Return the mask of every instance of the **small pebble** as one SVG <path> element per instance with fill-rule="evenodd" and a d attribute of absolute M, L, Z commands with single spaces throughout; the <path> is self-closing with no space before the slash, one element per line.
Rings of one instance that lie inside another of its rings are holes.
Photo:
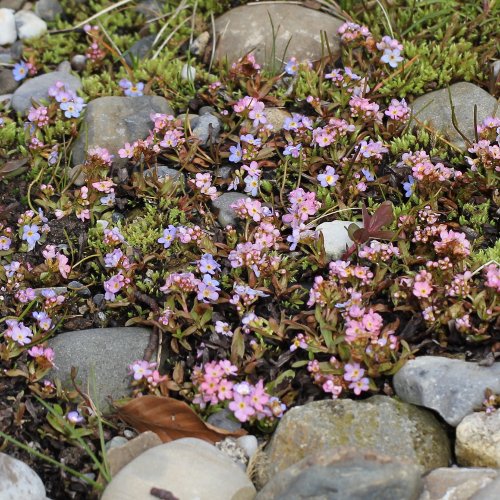
<path fill-rule="evenodd" d="M 105 443 L 105 447 L 107 451 L 114 448 L 118 448 L 128 443 L 128 439 L 122 436 L 115 436 L 109 441 Z"/>
<path fill-rule="evenodd" d="M 46 33 L 47 29 L 47 25 L 45 21 L 40 18 L 34 13 L 31 11 L 23 11 L 16 12 L 15 18 L 18 35 L 21 40 L 26 39 L 37 38 L 41 36 Z"/>
<path fill-rule="evenodd" d="M 257 439 L 254 435 L 246 435 L 239 437 L 235 442 L 244 450 L 247 457 L 249 459 L 253 457 L 257 451 L 259 445 Z"/>
<path fill-rule="evenodd" d="M 0 45 L 6 45 L 11 44 L 15 42 L 17 38 L 16 25 L 14 13 L 13 9 L 2 8 L 0 11 Z"/>
<path fill-rule="evenodd" d="M 80 72 L 84 70 L 86 66 L 86 63 L 87 59 L 85 55 L 79 54 L 77 54 L 72 57 L 71 61 L 71 65 L 72 69 L 78 72 Z"/>
<path fill-rule="evenodd" d="M 196 69 L 188 64 L 185 64 L 182 69 L 181 72 L 181 78 L 186 81 L 194 81 L 196 76 Z"/>

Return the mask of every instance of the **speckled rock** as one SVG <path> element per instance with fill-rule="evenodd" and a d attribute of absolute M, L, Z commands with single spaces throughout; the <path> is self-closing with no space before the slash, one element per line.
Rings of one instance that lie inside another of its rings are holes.
<path fill-rule="evenodd" d="M 499 475 L 499 471 L 494 469 L 482 468 L 463 468 L 453 467 L 451 468 L 439 468 L 432 471 L 423 478 L 424 484 L 424 491 L 419 500 L 468 500 L 475 494 L 494 481 Z M 500 492 L 496 498 L 500 498 Z"/>
<path fill-rule="evenodd" d="M 255 496 L 255 488 L 245 473 L 228 457 L 214 446 L 200 439 L 183 438 L 151 448 L 126 465 L 111 481 L 102 495 L 102 500 L 133 500 L 150 498 L 151 487 L 167 490 L 178 499 L 229 500 L 252 500 Z"/>
<path fill-rule="evenodd" d="M 465 416 L 482 407 L 485 390 L 489 387 L 493 392 L 500 393 L 500 363 L 496 363 L 489 367 L 482 367 L 476 363 L 436 356 L 421 356 L 406 363 L 394 377 L 393 381 L 397 396 L 407 402 L 435 410 L 442 416 L 447 423 L 456 427 Z"/>
<path fill-rule="evenodd" d="M 477 121 L 479 125 L 487 116 L 493 116 L 497 105 L 497 100 L 487 92 L 476 85 L 466 82 L 459 82 L 449 87 L 459 130 L 470 140 L 474 142 L 474 105 L 477 105 Z M 412 111 L 418 121 L 427 122 L 431 129 L 438 134 L 447 138 L 456 146 L 462 149 L 466 148 L 465 142 L 453 125 L 449 94 L 447 87 L 418 97 L 412 104 Z"/>
<path fill-rule="evenodd" d="M 23 499 L 36 500 L 46 500 L 46 495 L 45 488 L 43 483 L 39 476 L 26 464 L 4 453 L 0 453 L 0 498 L 3 500 L 19 500 Z"/>
<path fill-rule="evenodd" d="M 482 412 L 474 413 L 465 417 L 456 429 L 456 437 L 455 450 L 457 461 L 460 465 L 466 466 L 483 467 L 491 467 L 500 468 L 500 410 L 489 414 Z"/>
<path fill-rule="evenodd" d="M 360 222 L 355 222 L 337 220 L 329 222 L 325 222 L 318 225 L 316 229 L 318 231 L 323 235 L 325 252 L 327 257 L 331 260 L 336 260 L 340 259 L 342 255 L 353 243 L 348 234 L 348 229 L 351 224 L 355 224 L 359 227 L 363 227 Z"/>
<path fill-rule="evenodd" d="M 215 20 L 215 28 L 218 39 L 218 44 L 216 50 L 216 58 L 222 61 L 226 56 L 230 64 L 245 54 L 252 52 L 259 64 L 267 64 L 271 62 L 273 46 L 273 33 L 270 17 L 274 25 L 275 37 L 275 51 L 276 65 L 280 68 L 283 59 L 287 60 L 293 56 L 300 60 L 316 60 L 322 57 L 321 31 L 327 32 L 330 48 L 335 57 L 340 55 L 340 43 L 336 34 L 343 21 L 322 12 L 291 3 L 271 2 L 266 2 L 262 4 L 246 5 L 232 9 Z"/>
<path fill-rule="evenodd" d="M 371 452 L 342 447 L 321 450 L 307 457 L 274 476 L 257 495 L 256 500 L 297 500 L 308 499 L 343 500 L 372 500 L 377 499 L 418 500 L 422 487 L 419 466 L 409 460 L 381 455 Z"/>
<path fill-rule="evenodd" d="M 115 166 L 123 166 L 127 163 L 127 159 L 121 159 L 118 155 L 118 150 L 122 148 L 125 143 L 132 143 L 136 140 L 145 138 L 153 127 L 153 123 L 150 117 L 152 113 L 174 114 L 166 98 L 155 96 L 145 96 L 131 97 L 107 96 L 95 99 L 88 104 L 80 132 L 73 149 L 73 165 L 84 163 L 86 152 L 86 144 L 88 149 L 99 146 L 107 149 L 110 153 L 115 155 L 114 162 Z"/>
<path fill-rule="evenodd" d="M 249 196 L 241 193 L 233 192 L 224 193 L 214 200 L 212 202 L 213 207 L 218 211 L 218 221 L 222 227 L 226 227 L 228 224 L 233 226 L 236 224 L 237 220 L 235 212 L 231 205 L 238 201 L 238 200 L 247 198 Z"/>
<path fill-rule="evenodd" d="M 148 329 L 132 327 L 119 327 L 115 328 L 100 328 L 62 333 L 49 340 L 49 346 L 55 351 L 55 364 L 57 368 L 50 371 L 50 378 L 60 378 L 63 383 L 72 387 L 70 378 L 71 366 L 79 368 L 77 380 L 81 381 L 81 388 L 87 393 L 87 384 L 90 383 L 90 394 L 100 409 L 105 411 L 110 408 L 108 398 L 117 399 L 129 394 L 131 378 L 129 374 L 129 365 L 134 361 L 142 358 L 149 341 L 150 333 Z M 92 390 L 95 383 L 95 392 Z"/>
<path fill-rule="evenodd" d="M 446 432 L 431 413 L 415 406 L 399 402 L 385 396 L 375 396 L 364 401 L 342 400 L 328 400 L 314 402 L 290 409 L 280 422 L 266 451 L 270 462 L 270 477 L 281 471 L 319 449 L 329 449 L 340 446 L 348 446 L 396 457 L 403 457 L 419 464 L 424 472 L 439 467 L 447 466 L 450 460 L 450 446 Z"/>
<path fill-rule="evenodd" d="M 81 82 L 78 77 L 61 71 L 55 71 L 31 78 L 25 81 L 15 92 L 12 99 L 12 106 L 17 112 L 26 113 L 31 106 L 31 99 L 38 101 L 41 99 L 49 100 L 48 89 L 54 85 L 57 81 L 61 81 L 65 84 L 65 88 L 77 92 L 81 87 Z"/>

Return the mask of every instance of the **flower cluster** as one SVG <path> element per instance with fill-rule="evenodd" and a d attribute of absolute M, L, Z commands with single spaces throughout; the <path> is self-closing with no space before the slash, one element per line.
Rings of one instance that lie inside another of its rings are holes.
<path fill-rule="evenodd" d="M 195 367 L 192 374 L 192 380 L 196 390 L 193 403 L 204 409 L 208 406 L 225 405 L 233 413 L 237 420 L 244 423 L 259 420 L 280 418 L 286 408 L 277 398 L 269 396 L 261 379 L 254 385 L 245 381 L 236 384 L 230 379 L 237 375 L 237 367 L 227 359 L 206 363 L 202 366 Z"/>

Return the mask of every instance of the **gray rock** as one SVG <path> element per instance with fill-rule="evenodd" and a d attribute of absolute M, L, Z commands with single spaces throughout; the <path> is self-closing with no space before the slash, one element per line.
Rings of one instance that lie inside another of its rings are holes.
<path fill-rule="evenodd" d="M 7 8 L 0 8 L 0 45 L 6 45 L 11 44 L 15 42 L 17 38 L 17 33 L 14 13 L 13 9 Z"/>
<path fill-rule="evenodd" d="M 62 333 L 49 340 L 49 346 L 55 351 L 55 364 L 57 368 L 49 372 L 52 378 L 59 377 L 66 386 L 71 386 L 70 373 L 72 365 L 78 368 L 77 380 L 81 381 L 81 388 L 86 392 L 90 383 L 90 395 L 100 409 L 105 411 L 109 408 L 108 395 L 114 400 L 129 394 L 131 378 L 128 373 L 128 366 L 134 361 L 142 358 L 149 341 L 150 331 L 144 328 L 128 327 L 101 328 Z"/>
<path fill-rule="evenodd" d="M 26 464 L 4 453 L 0 453 L 0 498 L 3 500 L 18 500 L 22 499 L 39 500 L 46 500 L 46 495 L 45 488 L 43 483 L 39 476 Z"/>
<path fill-rule="evenodd" d="M 329 449 L 340 446 L 348 446 L 363 450 L 368 450 L 385 455 L 406 458 L 419 464 L 424 471 L 448 465 L 450 458 L 450 445 L 446 433 L 432 413 L 412 405 L 399 402 L 385 396 L 375 396 L 365 400 L 359 401 L 347 400 L 329 400 L 313 402 L 293 408 L 287 412 L 280 422 L 266 451 L 270 462 L 270 477 L 320 449 Z"/>
<path fill-rule="evenodd" d="M 432 409 L 438 412 L 448 424 L 456 427 L 465 416 L 482 407 L 485 390 L 489 388 L 496 393 L 500 393 L 500 363 L 496 363 L 489 367 L 483 367 L 475 363 L 460 360 L 434 356 L 421 356 L 406 363 L 394 377 L 393 382 L 396 393 L 403 401 Z"/>
<path fill-rule="evenodd" d="M 490 414 L 483 412 L 479 412 L 468 415 L 461 421 L 456 430 L 456 435 L 455 452 L 458 464 L 465 466 L 482 467 L 489 467 L 500 468 L 500 411 L 496 411 Z"/>
<path fill-rule="evenodd" d="M 157 35 L 150 35 L 136 41 L 124 55 L 125 61 L 131 66 L 133 66 L 135 61 L 144 59 L 150 54 L 154 40 Z"/>
<path fill-rule="evenodd" d="M 19 84 L 14 78 L 11 70 L 6 68 L 0 68 L 0 94 L 9 94 L 15 91 Z"/>
<path fill-rule="evenodd" d="M 211 202 L 213 206 L 218 212 L 218 220 L 219 224 L 223 227 L 230 225 L 234 226 L 236 224 L 237 220 L 235 212 L 231 205 L 238 201 L 238 200 L 247 198 L 248 196 L 244 194 L 235 192 L 226 192 Z"/>
<path fill-rule="evenodd" d="M 72 70 L 71 62 L 66 60 L 63 60 L 62 62 L 58 64 L 57 69 L 57 71 L 59 71 L 63 73 L 67 73 L 70 74 Z"/>
<path fill-rule="evenodd" d="M 259 64 L 271 64 L 273 54 L 273 34 L 271 19 L 274 25 L 275 37 L 275 66 L 281 69 L 283 62 L 293 56 L 302 61 L 307 59 L 316 60 L 325 55 L 322 48 L 321 31 L 327 33 L 332 54 L 337 58 L 340 54 L 340 43 L 336 34 L 343 21 L 322 12 L 291 3 L 273 2 L 268 2 L 264 4 L 246 5 L 232 9 L 215 20 L 215 28 L 218 39 L 218 44 L 216 50 L 216 60 L 223 60 L 226 56 L 230 64 L 251 51 Z"/>
<path fill-rule="evenodd" d="M 394 500 L 418 500 L 422 487 L 419 467 L 413 462 L 396 457 L 385 456 L 352 448 L 335 448 L 321 450 L 307 457 L 274 476 L 258 494 L 255 500 L 291 500 L 312 499 L 345 500 L 371 500 L 375 499 Z"/>
<path fill-rule="evenodd" d="M 51 21 L 55 20 L 57 16 L 63 13 L 63 9 L 58 0 L 38 0 L 35 5 L 35 13 L 40 17 L 46 21 Z"/>
<path fill-rule="evenodd" d="M 38 38 L 47 32 L 47 26 L 46 22 L 36 15 L 33 11 L 21 10 L 15 14 L 16 25 L 18 37 L 22 40 L 27 39 Z"/>
<path fill-rule="evenodd" d="M 494 481 L 495 478 L 499 477 L 499 471 L 494 469 L 480 468 L 439 468 L 432 471 L 423 478 L 424 484 L 424 491 L 419 500 L 468 500 L 475 494 Z M 492 497 L 491 500 L 495 499 L 500 497 L 500 494 L 496 497 Z"/>
<path fill-rule="evenodd" d="M 86 56 L 82 54 L 75 54 L 71 59 L 71 65 L 72 69 L 78 72 L 82 72 L 85 69 L 87 60 Z"/>
<path fill-rule="evenodd" d="M 497 108 L 497 100 L 487 92 L 474 84 L 466 82 L 459 82 L 449 87 L 459 130 L 471 141 L 475 141 L 474 126 L 474 105 L 477 105 L 477 123 L 480 124 L 487 116 L 494 116 Z M 453 125 L 448 89 L 444 88 L 419 97 L 412 103 L 412 111 L 418 121 L 427 122 L 431 129 L 440 135 L 444 136 L 453 144 L 462 149 L 466 148 L 465 142 Z"/>
<path fill-rule="evenodd" d="M 150 117 L 152 113 L 174 114 L 166 98 L 155 96 L 145 96 L 131 97 L 109 96 L 95 99 L 88 104 L 80 132 L 73 149 L 73 164 L 78 165 L 84 162 L 86 154 L 86 143 L 88 149 L 95 147 L 105 147 L 110 153 L 115 155 L 114 162 L 115 166 L 123 166 L 127 163 L 127 159 L 120 159 L 117 151 L 122 148 L 125 143 L 132 143 L 136 140 L 145 138 L 153 127 L 153 123 Z"/>
<path fill-rule="evenodd" d="M 208 31 L 203 31 L 197 38 L 193 40 L 193 42 L 190 47 L 191 54 L 198 57 L 202 57 L 204 53 L 210 39 L 210 35 Z"/>
<path fill-rule="evenodd" d="M 162 7 L 162 0 L 140 0 L 135 7 L 135 11 L 141 13 L 145 16 L 146 20 L 148 20 L 159 17 L 163 14 Z M 82 1 L 88 1 L 84 0 Z"/>
<path fill-rule="evenodd" d="M 10 102 L 12 98 L 13 94 L 1 94 L 0 97 L 0 103 L 5 103 L 5 108 L 6 110 L 10 108 Z"/>
<path fill-rule="evenodd" d="M 40 297 L 38 296 L 43 296 L 44 291 L 49 291 L 53 292 L 57 295 L 63 295 L 67 293 L 68 291 L 67 287 L 60 286 L 58 287 L 45 287 L 35 288 L 34 291 L 35 296 Z"/>
<path fill-rule="evenodd" d="M 195 128 L 198 123 L 199 119 L 199 115 L 190 113 L 188 114 L 182 113 L 177 116 L 177 119 L 180 120 L 183 125 L 186 123 L 186 118 L 189 122 L 189 126 L 192 128 L 191 129 Z"/>
<path fill-rule="evenodd" d="M 327 257 L 331 260 L 336 260 L 340 259 L 342 255 L 353 243 L 348 234 L 348 229 L 351 224 L 355 224 L 359 227 L 363 227 L 361 222 L 355 222 L 336 220 L 329 222 L 325 222 L 318 225 L 316 229 L 318 231 L 323 235 L 325 252 Z"/>
<path fill-rule="evenodd" d="M 208 114 L 216 114 L 216 109 L 211 106 L 202 106 L 198 111 L 199 116 L 202 116 Z"/>
<path fill-rule="evenodd" d="M 212 414 L 208 417 L 207 422 L 211 425 L 224 429 L 231 432 L 234 432 L 241 429 L 241 423 L 235 420 L 232 413 L 227 409 L 223 409 Z"/>
<path fill-rule="evenodd" d="M 105 447 L 106 451 L 113 449 L 119 448 L 128 443 L 128 439 L 122 436 L 114 436 L 111 440 L 105 443 Z"/>
<path fill-rule="evenodd" d="M 48 89 L 54 85 L 58 81 L 65 83 L 65 88 L 77 92 L 81 87 L 81 83 L 79 78 L 65 72 L 56 71 L 48 73 L 26 80 L 15 92 L 12 101 L 12 106 L 15 111 L 25 114 L 31 106 L 31 99 L 38 102 L 42 99 L 49 100 Z"/>
<path fill-rule="evenodd" d="M 210 143 L 214 143 L 217 139 L 219 135 L 221 128 L 222 124 L 220 120 L 215 116 L 211 114 L 206 114 L 199 117 L 192 131 L 193 135 L 197 137 L 200 141 L 200 145 L 204 146 Z"/>
<path fill-rule="evenodd" d="M 245 473 L 228 457 L 214 446 L 200 439 L 183 438 L 151 448 L 123 467 L 108 485 L 102 496 L 102 500 L 132 500 L 148 498 L 152 487 L 168 490 L 173 496 L 182 499 L 225 500 L 252 500 L 255 496 L 255 488 Z"/>
<path fill-rule="evenodd" d="M 196 68 L 193 66 L 186 63 L 187 64 L 184 64 L 181 70 L 181 79 L 185 81 L 193 82 L 195 80 L 196 76 Z"/>
<path fill-rule="evenodd" d="M 164 165 L 158 165 L 157 167 L 153 167 L 144 171 L 144 178 L 149 178 L 153 176 L 155 172 L 158 180 L 162 181 L 169 178 L 180 183 L 184 186 L 185 180 L 185 176 L 179 171 Z"/>
<path fill-rule="evenodd" d="M 88 297 L 92 294 L 91 293 L 88 287 L 78 281 L 72 281 L 67 285 L 68 289 L 74 291 L 79 295 L 83 297 Z"/>

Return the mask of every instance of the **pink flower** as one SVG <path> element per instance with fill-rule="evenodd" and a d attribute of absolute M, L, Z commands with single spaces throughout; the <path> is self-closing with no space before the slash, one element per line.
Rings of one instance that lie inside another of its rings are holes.
<path fill-rule="evenodd" d="M 105 299 L 111 301 L 115 301 L 115 294 L 118 293 L 127 282 L 128 281 L 122 274 L 118 274 L 113 276 L 108 280 L 104 282 L 105 295 Z"/>
<path fill-rule="evenodd" d="M 369 379 L 365 377 L 366 378 L 361 378 L 360 380 L 354 381 L 350 384 L 349 383 L 349 388 L 353 390 L 356 395 L 360 395 L 362 393 L 360 392 L 368 391 L 369 389 Z"/>
<path fill-rule="evenodd" d="M 226 380 L 228 379 L 224 379 L 220 381 L 220 382 L 217 389 L 217 394 L 218 398 L 220 401 L 229 400 L 233 398 L 233 394 L 232 390 L 234 385 L 233 382 Z"/>
<path fill-rule="evenodd" d="M 364 376 L 365 370 L 361 368 L 359 363 L 354 363 L 352 364 L 346 364 L 344 368 L 345 372 L 344 374 L 344 378 L 346 381 L 355 382 L 359 380 Z"/>
<path fill-rule="evenodd" d="M 10 338 L 22 346 L 30 343 L 33 335 L 32 331 L 22 323 L 17 322 L 16 320 L 7 320 L 6 323 L 8 327 L 4 334 L 5 336 Z"/>
<path fill-rule="evenodd" d="M 59 253 L 57 256 L 58 266 L 60 274 L 65 278 L 69 277 L 68 276 L 68 274 L 71 270 L 71 266 L 68 263 L 68 258 L 64 255 Z"/>
<path fill-rule="evenodd" d="M 413 290 L 413 294 L 417 297 L 426 298 L 430 296 L 433 289 L 432 284 L 427 281 L 418 281 L 414 283 Z"/>
<path fill-rule="evenodd" d="M 252 407 L 250 397 L 241 395 L 237 393 L 234 393 L 234 399 L 229 405 L 229 409 L 233 412 L 235 416 L 239 421 L 243 423 L 248 421 L 251 416 L 255 415 L 256 412 L 254 408 Z"/>
<path fill-rule="evenodd" d="M 133 374 L 134 380 L 138 380 L 145 379 L 153 374 L 152 368 L 156 367 L 156 363 L 151 363 L 147 361 L 143 360 L 138 360 L 131 364 L 129 367 L 131 371 L 130 373 Z"/>

